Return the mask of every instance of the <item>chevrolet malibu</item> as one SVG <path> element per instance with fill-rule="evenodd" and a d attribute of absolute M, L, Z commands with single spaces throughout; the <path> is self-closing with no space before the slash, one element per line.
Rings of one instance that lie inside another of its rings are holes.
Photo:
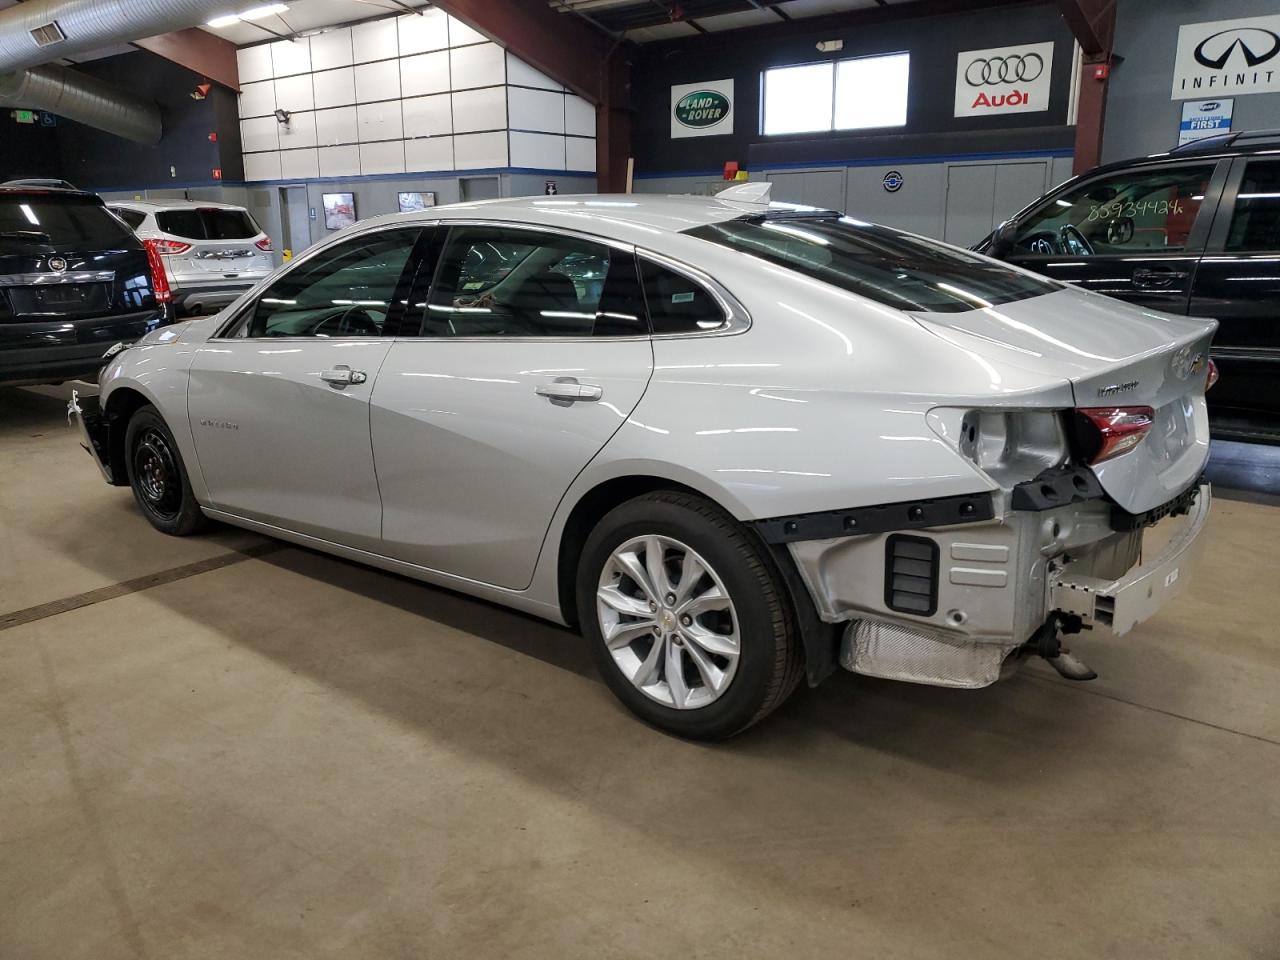
<path fill-rule="evenodd" d="M 683 736 L 712 739 L 734 735 L 776 709 L 803 679 L 813 686 L 839 667 L 870 676 L 957 687 L 985 687 L 1037 654 L 1075 680 L 1093 676 L 1061 639 L 1086 629 L 1123 635 L 1186 585 L 1209 507 L 1205 391 L 1215 376 L 1207 351 L 1216 324 L 1125 305 L 944 244 L 826 211 L 768 202 L 767 187 L 748 183 L 711 198 L 604 196 L 490 200 L 365 221 L 310 250 L 215 316 L 157 330 L 109 360 L 98 397 L 72 399 L 82 438 L 109 483 L 130 486 L 141 512 L 159 531 L 186 536 L 213 518 L 480 597 L 581 629 L 611 690 L 642 719 Z"/>

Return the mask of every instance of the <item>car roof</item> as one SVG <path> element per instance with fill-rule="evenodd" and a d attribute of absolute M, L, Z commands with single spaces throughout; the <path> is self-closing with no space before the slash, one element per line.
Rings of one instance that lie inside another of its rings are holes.
<path fill-rule="evenodd" d="M 646 194 L 582 194 L 571 195 L 519 197 L 465 202 L 363 220 L 360 224 L 462 220 L 473 218 L 572 229 L 647 246 L 652 246 L 656 235 L 676 233 L 707 224 L 722 222 L 752 215 L 774 217 L 802 215 L 835 215 L 832 211 L 792 204 L 734 201 L 702 196 Z"/>
<path fill-rule="evenodd" d="M 176 200 L 110 200 L 106 202 L 112 207 L 122 207 L 137 210 L 141 212 L 154 212 L 170 210 L 221 209 L 244 211 L 244 207 L 237 205 L 213 201 L 190 201 Z"/>
<path fill-rule="evenodd" d="M 1166 151 L 1145 156 L 1133 157 L 1097 166 L 1084 173 L 1090 176 L 1123 170 L 1131 167 L 1200 159 L 1218 159 L 1265 154 L 1280 154 L 1280 130 L 1257 130 L 1218 135 L 1178 146 Z"/>

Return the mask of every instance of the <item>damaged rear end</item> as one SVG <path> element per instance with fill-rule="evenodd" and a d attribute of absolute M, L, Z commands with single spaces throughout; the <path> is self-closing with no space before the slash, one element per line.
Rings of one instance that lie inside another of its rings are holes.
<path fill-rule="evenodd" d="M 917 315 L 920 324 L 967 353 L 1044 376 L 1044 390 L 1009 401 L 942 403 L 929 412 L 931 430 L 994 485 L 992 492 L 974 497 L 967 516 L 955 504 L 907 503 L 887 506 L 895 520 L 877 535 L 821 539 L 794 537 L 787 545 L 826 622 L 845 623 L 841 665 L 867 675 L 956 687 L 980 687 L 992 683 L 1029 653 L 1044 656 L 1067 677 L 1087 680 L 1094 675 L 1062 647 L 1062 635 L 1094 630 L 1122 636 L 1182 591 L 1197 560 L 1210 504 L 1210 487 L 1201 479 L 1210 444 L 1204 394 L 1216 374 L 1207 356 L 1215 324 L 1153 313 L 1074 290 L 962 313 Z"/>

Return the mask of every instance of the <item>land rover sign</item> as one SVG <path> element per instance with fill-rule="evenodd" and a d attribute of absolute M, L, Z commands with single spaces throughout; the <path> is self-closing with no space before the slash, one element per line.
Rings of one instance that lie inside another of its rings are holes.
<path fill-rule="evenodd" d="M 733 129 L 733 79 L 698 83 L 673 85 L 671 89 L 671 137 L 678 138 L 730 134 Z"/>

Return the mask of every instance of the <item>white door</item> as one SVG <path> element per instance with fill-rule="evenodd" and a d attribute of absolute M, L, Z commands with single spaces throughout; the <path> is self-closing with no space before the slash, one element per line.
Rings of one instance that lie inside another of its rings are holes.
<path fill-rule="evenodd" d="M 228 335 L 201 345 L 193 361 L 188 390 L 188 409 L 199 461 L 214 506 L 227 512 L 325 539 L 374 550 L 380 545 L 381 509 L 370 443 L 368 398 L 396 334 L 419 230 L 402 228 L 363 234 L 304 259 L 264 291 Z"/>
<path fill-rule="evenodd" d="M 372 439 L 384 509 L 384 548 L 391 556 L 457 576 L 516 589 L 528 586 L 552 514 L 573 479 L 623 424 L 642 396 L 652 369 L 652 353 L 632 251 L 552 232 L 476 226 L 453 229 L 423 316 L 421 337 L 400 339 L 391 347 L 372 398 Z"/>

